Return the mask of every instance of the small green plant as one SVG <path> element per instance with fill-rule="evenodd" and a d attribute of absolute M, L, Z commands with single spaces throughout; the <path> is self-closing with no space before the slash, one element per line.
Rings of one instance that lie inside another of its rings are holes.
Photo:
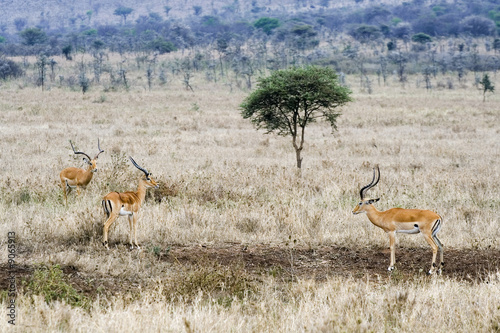
<path fill-rule="evenodd" d="M 105 103 L 107 100 L 107 96 L 103 93 L 101 93 L 99 97 L 99 99 L 98 97 L 95 101 L 94 99 L 94 103 Z"/>
<path fill-rule="evenodd" d="M 161 257 L 162 255 L 162 248 L 159 246 L 154 246 L 149 250 L 157 257 Z M 165 251 L 164 255 L 165 254 L 168 254 L 171 248 L 172 247 L 168 247 Z"/>
<path fill-rule="evenodd" d="M 273 266 L 267 270 L 267 273 L 274 278 L 279 277 L 281 277 L 284 273 L 284 268 L 278 265 L 279 266 Z"/>
<path fill-rule="evenodd" d="M 406 281 L 405 277 L 402 272 L 395 267 L 392 271 L 389 271 L 389 275 L 390 279 L 393 283 L 402 283 Z"/>
<path fill-rule="evenodd" d="M 34 189 L 27 184 L 13 190 L 10 192 L 6 192 L 5 189 L 2 189 L 2 194 L 6 203 L 12 205 L 19 205 L 33 203 L 40 203 L 46 201 L 51 194 L 41 189 Z"/>
<path fill-rule="evenodd" d="M 8 290 L 3 290 L 1 291 L 0 292 L 0 302 L 4 303 L 8 301 L 6 300 L 10 300 L 9 294 Z"/>
<path fill-rule="evenodd" d="M 19 205 L 23 203 L 29 203 L 32 199 L 32 197 L 30 193 L 29 188 L 23 187 L 16 192 L 14 196 L 16 204 Z"/>
<path fill-rule="evenodd" d="M 31 295 L 39 295 L 44 297 L 45 302 L 49 304 L 54 301 L 62 301 L 74 307 L 80 307 L 86 310 L 89 310 L 91 306 L 90 300 L 86 296 L 79 294 L 75 288 L 67 282 L 64 273 L 59 265 L 53 265 L 49 266 L 41 263 L 35 270 L 32 276 L 28 281 L 25 287 L 26 294 Z"/>
<path fill-rule="evenodd" d="M 482 80 L 478 82 L 482 86 L 483 98 L 483 102 L 485 102 L 487 92 L 489 92 L 493 93 L 494 91 L 494 86 L 491 82 L 488 74 L 484 74 Z"/>
<path fill-rule="evenodd" d="M 200 112 L 200 107 L 195 101 L 193 104 L 192 102 L 191 111 L 197 112 Z"/>

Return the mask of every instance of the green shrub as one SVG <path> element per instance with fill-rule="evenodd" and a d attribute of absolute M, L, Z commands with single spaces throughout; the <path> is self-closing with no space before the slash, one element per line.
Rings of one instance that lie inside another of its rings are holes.
<path fill-rule="evenodd" d="M 23 70 L 22 70 L 20 65 L 15 62 L 11 60 L 0 57 L 0 79 L 2 80 L 6 80 L 10 78 L 15 78 L 19 77 L 23 75 Z"/>
<path fill-rule="evenodd" d="M 28 295 L 41 295 L 49 305 L 52 301 L 62 301 L 74 307 L 80 307 L 89 310 L 91 305 L 90 301 L 86 296 L 82 295 L 71 285 L 66 280 L 66 278 L 62 270 L 59 265 L 48 266 L 42 263 L 40 266 L 36 268 L 31 278 L 26 283 L 24 291 Z"/>

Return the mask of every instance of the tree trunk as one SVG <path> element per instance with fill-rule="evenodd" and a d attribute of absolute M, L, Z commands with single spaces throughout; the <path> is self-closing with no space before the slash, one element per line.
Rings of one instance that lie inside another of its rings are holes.
<path fill-rule="evenodd" d="M 297 168 L 301 169 L 301 164 L 302 163 L 301 150 L 303 149 L 299 148 L 295 148 L 296 152 Z"/>
<path fill-rule="evenodd" d="M 292 141 L 296 154 L 297 168 L 300 169 L 301 169 L 302 161 L 301 152 L 303 148 L 304 136 L 303 134 L 304 130 L 303 128 L 302 130 L 301 141 L 300 145 L 301 146 L 297 145 L 297 135 L 292 135 L 292 137 L 293 141 Z"/>

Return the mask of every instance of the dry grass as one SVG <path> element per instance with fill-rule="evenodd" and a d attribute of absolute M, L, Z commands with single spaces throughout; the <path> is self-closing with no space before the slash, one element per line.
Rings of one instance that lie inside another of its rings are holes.
<path fill-rule="evenodd" d="M 257 278 L 238 266 L 197 265 L 187 267 L 162 261 L 171 245 L 264 244 L 283 247 L 293 239 L 297 246 L 312 248 L 331 245 L 379 250 L 388 246 L 387 236 L 362 216 L 353 216 L 351 211 L 359 197 L 359 188 L 370 180 L 372 165 L 380 164 L 382 181 L 371 193 L 381 197 L 378 208 L 400 207 L 433 209 L 445 218 L 440 237 L 447 248 L 468 249 L 499 248 L 500 234 L 498 212 L 500 205 L 500 129 L 499 96 L 493 95 L 483 104 L 481 94 L 472 88 L 430 91 L 400 86 L 375 87 L 372 95 L 361 93 L 353 86 L 355 101 L 343 109 L 336 134 L 323 122 L 307 128 L 302 177 L 297 176 L 291 140 L 255 131 L 239 114 L 238 106 L 248 92 L 235 90 L 230 94 L 228 86 L 209 84 L 198 78 L 194 83 L 195 93 L 183 89 L 180 79 L 171 81 L 165 88 L 148 91 L 133 88 L 128 92 L 103 92 L 95 90 L 86 95 L 56 88 L 47 91 L 10 84 L 0 87 L 0 213 L 2 230 L 17 232 L 18 264 L 31 266 L 39 263 L 76 267 L 87 280 L 111 281 L 115 286 L 93 298 L 90 310 L 57 301 L 46 303 L 42 295 L 31 294 L 28 283 L 17 299 L 20 331 L 136 331 L 146 327 L 151 331 L 424 331 L 496 331 L 499 327 L 500 276 L 493 270 L 488 281 L 466 282 L 445 277 L 428 279 L 422 276 L 398 279 L 398 274 L 365 279 L 332 277 L 325 281 L 281 279 L 270 273 Z M 111 251 L 105 251 L 101 244 L 103 216 L 99 199 L 109 191 L 135 189 L 140 172 L 127 163 L 128 154 L 161 180 L 162 190 L 149 194 L 139 219 L 138 239 L 144 249 L 130 252 L 124 245 L 128 238 L 128 223 L 122 217 L 110 231 Z M 99 172 L 79 198 L 72 193 L 65 208 L 57 174 L 65 167 L 84 165 L 70 153 L 69 138 L 90 155 L 97 153 L 97 137 L 105 151 L 98 161 Z M 418 247 L 430 258 L 430 252 L 422 237 L 399 236 L 398 247 Z M 6 249 L 7 237 L 1 237 L 0 248 Z M 7 261 L 7 251 L 0 251 L 1 262 Z M 1 320 L 0 331 L 7 331 L 6 320 Z"/>

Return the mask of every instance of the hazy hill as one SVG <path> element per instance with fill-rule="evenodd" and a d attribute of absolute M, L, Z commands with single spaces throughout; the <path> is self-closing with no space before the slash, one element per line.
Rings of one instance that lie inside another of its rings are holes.
<path fill-rule="evenodd" d="M 116 24 L 121 23 L 122 17 L 112 14 L 120 6 L 134 9 L 132 13 L 127 17 L 127 22 L 134 22 L 139 16 L 157 13 L 163 18 L 170 17 L 180 19 L 195 16 L 194 7 L 198 6 L 201 10 L 198 15 L 240 16 L 244 17 L 283 12 L 289 13 L 319 11 L 329 8 L 334 8 L 380 4 L 397 4 L 403 2 L 399 0 L 382 0 L 361 2 L 353 0 L 336 1 L 332 0 L 257 0 L 249 1 L 227 0 L 143 0 L 139 1 L 129 0 L 109 0 L 105 1 L 89 0 L 0 0 L 0 30 L 11 33 L 16 31 L 15 20 L 24 20 L 25 25 L 21 28 L 36 26 L 40 26 L 47 30 L 73 26 L 107 24 Z M 168 16 L 165 10 L 166 5 L 169 9 Z"/>

